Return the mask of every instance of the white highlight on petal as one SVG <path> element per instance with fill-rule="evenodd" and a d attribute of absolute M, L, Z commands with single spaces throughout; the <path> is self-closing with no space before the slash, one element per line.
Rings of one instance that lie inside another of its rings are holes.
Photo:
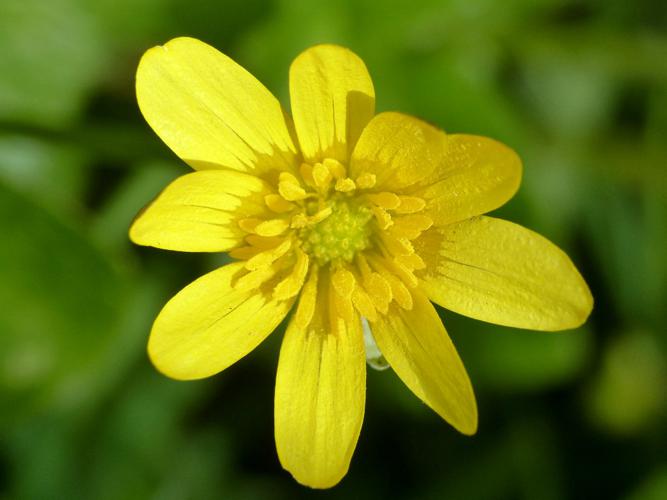
<path fill-rule="evenodd" d="M 390 367 L 389 364 L 383 355 L 373 336 L 368 322 L 366 318 L 362 316 L 362 325 L 367 364 L 372 368 L 379 371 L 383 371 Z"/>

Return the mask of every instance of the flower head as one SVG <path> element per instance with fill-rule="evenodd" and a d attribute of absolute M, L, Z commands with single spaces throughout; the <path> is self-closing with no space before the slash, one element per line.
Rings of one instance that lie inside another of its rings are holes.
<path fill-rule="evenodd" d="M 477 409 L 469 377 L 431 302 L 467 316 L 504 325 L 541 330 L 556 330 L 580 326 L 593 306 L 587 286 L 567 256 L 544 238 L 515 224 L 481 215 L 506 203 L 519 188 L 521 161 L 511 149 L 491 139 L 461 134 L 450 135 L 422 121 L 400 113 L 375 113 L 374 88 L 364 63 L 348 49 L 326 44 L 308 49 L 294 60 L 289 72 L 292 120 L 271 93 L 235 62 L 208 45 L 194 39 L 178 38 L 145 53 L 137 71 L 137 98 L 144 117 L 166 144 L 195 170 L 172 182 L 134 221 L 129 235 L 136 244 L 189 252 L 228 252 L 235 261 L 197 279 L 171 299 L 156 318 L 147 346 L 151 360 L 160 371 L 176 379 L 198 379 L 218 373 L 257 347 L 293 309 L 281 349 L 275 390 L 275 440 L 281 464 L 300 482 L 313 487 L 332 487 L 346 474 L 362 424 L 365 400 L 366 355 L 362 323 L 367 322 L 378 350 L 410 390 L 460 432 L 473 435 L 477 427 Z"/>

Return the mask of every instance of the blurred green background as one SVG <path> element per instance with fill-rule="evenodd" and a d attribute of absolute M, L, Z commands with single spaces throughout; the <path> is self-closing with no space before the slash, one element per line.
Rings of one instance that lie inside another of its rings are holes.
<path fill-rule="evenodd" d="M 500 499 L 623 498 L 639 500 L 667 499 L 667 4 L 662 0 L 559 1 L 553 0 L 344 1 L 269 0 L 0 0 L 0 499 L 246 499 L 315 497 L 338 498 Z M 291 60 L 311 43 L 334 42 L 348 46 L 364 58 L 374 79 L 379 110 L 398 110 L 417 115 L 450 131 L 489 135 L 515 148 L 525 161 L 522 190 L 497 214 L 541 232 L 568 252 L 592 288 L 597 304 L 588 324 L 576 331 L 548 335 L 493 326 L 440 311 L 470 373 L 477 394 L 481 419 L 479 433 L 471 439 L 459 435 L 409 393 L 391 371 L 369 373 L 366 419 L 349 474 L 337 488 L 320 494 L 300 487 L 279 466 L 273 444 L 273 386 L 282 329 L 249 356 L 213 379 L 180 384 L 157 375 L 145 356 L 145 346 L 151 323 L 163 303 L 189 281 L 222 263 L 222 256 L 181 254 L 133 247 L 125 234 L 134 214 L 172 179 L 188 170 L 149 129 L 138 112 L 133 89 L 135 67 L 143 50 L 182 34 L 206 40 L 244 65 L 288 105 L 287 72 Z"/>

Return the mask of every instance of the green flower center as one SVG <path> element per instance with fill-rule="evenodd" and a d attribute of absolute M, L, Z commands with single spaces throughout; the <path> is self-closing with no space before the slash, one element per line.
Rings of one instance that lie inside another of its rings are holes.
<path fill-rule="evenodd" d="M 356 253 L 368 247 L 371 229 L 369 223 L 372 218 L 372 213 L 368 208 L 348 199 L 337 199 L 330 206 L 332 211 L 329 216 L 317 224 L 301 229 L 299 233 L 302 244 L 302 249 L 316 259 L 319 265 L 323 265 L 339 259 L 349 262 L 353 259 Z"/>

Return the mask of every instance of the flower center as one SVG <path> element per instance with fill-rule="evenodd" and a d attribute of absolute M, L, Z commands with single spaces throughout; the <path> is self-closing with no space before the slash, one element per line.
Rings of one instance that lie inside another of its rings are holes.
<path fill-rule="evenodd" d="M 357 252 L 363 250 L 369 246 L 369 238 L 371 230 L 369 223 L 373 216 L 371 210 L 350 198 L 334 199 L 330 206 L 332 212 L 323 220 L 314 225 L 303 228 L 299 231 L 299 237 L 302 243 L 302 249 L 316 259 L 321 266 L 335 260 L 352 261 Z"/>
<path fill-rule="evenodd" d="M 375 174 L 367 172 L 349 177 L 347 168 L 337 160 L 328 158 L 314 164 L 302 163 L 297 172 L 284 171 L 279 174 L 275 190 L 268 186 L 262 194 L 265 210 L 256 215 L 239 219 L 238 226 L 244 232 L 246 245 L 230 250 L 230 256 L 247 262 L 233 285 L 235 289 L 245 291 L 263 287 L 276 300 L 288 300 L 305 290 L 296 315 L 301 314 L 302 329 L 307 326 L 312 317 L 320 268 L 326 267 L 324 276 L 331 281 L 336 311 L 352 322 L 354 310 L 372 323 L 381 314 L 386 314 L 392 301 L 407 311 L 413 307 L 412 291 L 420 283 L 414 272 L 425 268 L 425 264 L 411 243 L 434 224 L 429 215 L 425 213 L 426 201 L 420 197 L 395 193 L 377 188 Z"/>

